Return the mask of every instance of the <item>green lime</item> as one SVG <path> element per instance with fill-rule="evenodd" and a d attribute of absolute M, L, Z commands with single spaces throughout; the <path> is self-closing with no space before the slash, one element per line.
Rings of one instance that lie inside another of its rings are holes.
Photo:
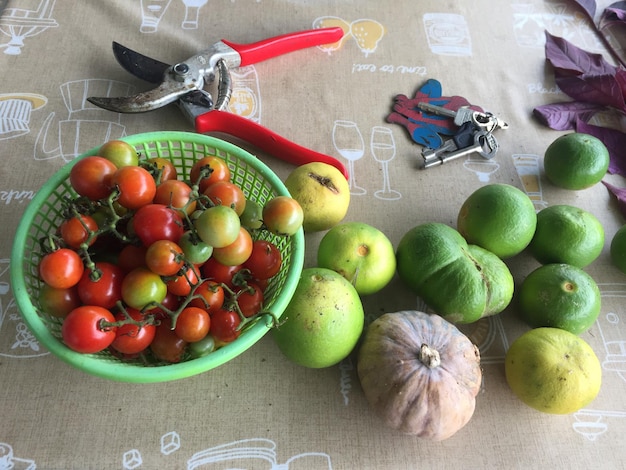
<path fill-rule="evenodd" d="M 507 184 L 490 184 L 482 187 L 473 192 L 464 202 L 459 212 L 457 220 L 457 228 L 468 243 L 478 245 L 503 259 L 511 257 L 523 251 L 531 241 L 535 231 L 537 220 L 536 211 L 532 201 L 527 194 L 515 187 Z"/>
<path fill-rule="evenodd" d="M 599 359 L 589 344 L 576 335 L 557 328 L 536 328 L 526 332 L 512 343 L 505 356 L 505 373 L 507 382 L 514 394 L 527 405 L 542 412 L 556 414 L 571 414 L 592 403 L 600 391 L 602 379 L 602 369 Z"/>
<path fill-rule="evenodd" d="M 544 153 L 544 168 L 546 176 L 550 182 L 559 187 L 574 190 L 585 189 L 601 181 L 608 169 L 610 160 L 608 150 L 601 140 L 593 136 L 582 133 L 569 133 L 559 137 L 550 144 Z"/>
<path fill-rule="evenodd" d="M 548 264 L 540 267 L 529 274 L 523 281 L 519 291 L 519 313 L 521 318 L 532 327 L 551 327 L 563 329 L 575 334 L 579 334 L 588 330 L 598 317 L 601 306 L 601 296 L 598 286 L 592 277 L 579 268 L 566 264 Z"/>
<path fill-rule="evenodd" d="M 587 266 L 597 258 L 603 250 L 605 237 L 603 227 L 599 220 L 591 213 L 579 208 L 569 205 L 554 205 L 541 210 L 537 215 L 537 227 L 533 238 L 528 248 L 533 257 L 543 264 L 562 263 L 573 265 L 581 268 Z"/>
<path fill-rule="evenodd" d="M 610 256 L 613 263 L 619 270 L 626 274 L 626 225 L 624 225 L 616 232 L 612 239 L 610 247 Z"/>
<path fill-rule="evenodd" d="M 513 297 L 514 283 L 513 278 L 506 264 L 494 254 L 476 245 L 468 245 L 464 238 L 453 228 L 441 223 L 432 223 L 420 224 L 408 231 L 399 242 L 396 252 L 398 275 L 405 285 L 439 315 L 452 323 L 472 323 L 483 317 L 498 314 L 507 307 Z"/>
<path fill-rule="evenodd" d="M 359 296 L 353 285 L 341 275 L 331 269 L 315 267 L 303 269 L 295 292 L 280 320 L 280 324 L 272 330 L 274 340 L 284 355 L 293 362 L 309 368 L 323 368 L 337 364 L 351 353 L 360 338 L 364 325 L 364 310 Z"/>

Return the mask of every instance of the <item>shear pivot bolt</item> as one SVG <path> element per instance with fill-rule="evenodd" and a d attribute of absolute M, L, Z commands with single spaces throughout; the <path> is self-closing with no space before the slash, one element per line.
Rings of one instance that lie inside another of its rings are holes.
<path fill-rule="evenodd" d="M 180 64 L 176 64 L 173 68 L 173 71 L 178 75 L 182 76 L 187 74 L 189 70 L 189 66 L 187 64 L 183 63 L 178 63 Z"/>

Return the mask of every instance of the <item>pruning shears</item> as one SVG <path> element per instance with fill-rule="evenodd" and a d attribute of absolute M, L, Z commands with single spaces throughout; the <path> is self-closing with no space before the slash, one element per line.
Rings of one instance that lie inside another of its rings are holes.
<path fill-rule="evenodd" d="M 197 133 L 220 132 L 239 138 L 276 157 L 297 165 L 313 162 L 322 162 L 337 167 L 347 179 L 348 173 L 344 165 L 335 158 L 301 146 L 245 117 L 227 111 L 232 89 L 231 69 L 253 64 L 294 51 L 339 41 L 344 33 L 340 26 L 289 33 L 249 44 L 239 44 L 221 39 L 209 48 L 173 65 L 169 65 L 113 42 L 113 53 L 119 64 L 132 75 L 156 85 L 153 89 L 130 96 L 120 97 L 89 97 L 88 101 L 97 106 L 117 113 L 138 113 L 152 111 L 176 102 L 185 116 L 194 124 Z M 217 88 L 217 97 L 214 102 L 211 90 Z"/>

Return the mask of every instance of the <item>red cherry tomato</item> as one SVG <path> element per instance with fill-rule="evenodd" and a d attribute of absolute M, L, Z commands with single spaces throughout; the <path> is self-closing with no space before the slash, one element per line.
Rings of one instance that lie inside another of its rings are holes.
<path fill-rule="evenodd" d="M 240 333 L 237 329 L 241 322 L 241 320 L 237 313 L 233 311 L 222 309 L 220 309 L 211 316 L 211 323 L 210 334 L 217 340 L 224 343 L 228 343 L 233 341 L 239 337 Z"/>
<path fill-rule="evenodd" d="M 256 283 L 248 283 L 247 287 L 240 288 L 235 292 L 238 292 L 237 301 L 240 309 L 245 317 L 250 317 L 261 311 L 263 305 L 264 297 L 262 289 Z"/>
<path fill-rule="evenodd" d="M 224 284 L 231 288 L 234 286 L 233 281 L 234 276 L 243 269 L 243 265 L 233 266 L 227 266 L 220 263 L 215 258 L 210 258 L 200 267 L 203 278 Z"/>
<path fill-rule="evenodd" d="M 139 267 L 127 273 L 122 282 L 122 287 L 121 291 L 123 301 L 129 306 L 141 310 L 149 304 L 154 303 L 162 303 L 166 296 L 167 292 L 167 286 L 160 276 L 145 267 Z"/>
<path fill-rule="evenodd" d="M 282 264 L 282 256 L 280 251 L 276 245 L 269 241 L 261 239 L 254 241 L 251 255 L 244 264 L 245 268 L 249 269 L 253 278 L 261 280 L 269 279 L 279 272 Z"/>
<path fill-rule="evenodd" d="M 188 343 L 182 339 L 178 337 L 171 327 L 171 322 L 169 318 L 162 321 L 156 328 L 155 336 L 150 345 L 150 349 L 156 358 L 165 362 L 172 363 L 178 363 L 183 359 L 186 349 Z"/>
<path fill-rule="evenodd" d="M 157 240 L 147 248 L 145 260 L 146 266 L 152 271 L 161 276 L 173 276 L 184 266 L 184 256 L 183 251 L 178 244 L 170 240 Z"/>
<path fill-rule="evenodd" d="M 111 192 L 110 180 L 112 175 L 118 170 L 114 163 L 100 156 L 88 156 L 80 160 L 71 168 L 69 177 L 70 183 L 74 190 L 80 195 L 86 197 L 91 200 L 97 200 L 105 198 L 109 196 Z"/>
<path fill-rule="evenodd" d="M 156 331 L 155 325 L 147 323 L 141 326 L 129 323 L 117 327 L 115 338 L 110 347 L 123 354 L 136 354 L 141 352 L 148 348 L 154 339 Z M 127 308 L 127 312 L 132 319 L 139 322 L 144 321 L 145 317 L 140 311 L 131 308 Z M 122 321 L 127 320 L 126 315 L 122 312 L 118 312 L 115 316 L 115 321 Z"/>
<path fill-rule="evenodd" d="M 123 166 L 133 166 L 138 164 L 138 154 L 134 147 L 125 141 L 117 140 L 109 140 L 101 146 L 98 152 L 100 156 L 111 161 L 119 168 Z"/>
<path fill-rule="evenodd" d="M 224 247 L 218 248 L 214 248 L 212 256 L 222 264 L 231 266 L 236 265 L 240 265 L 247 261 L 253 249 L 253 241 L 249 232 L 245 228 L 240 227 L 238 235 L 234 242 Z"/>
<path fill-rule="evenodd" d="M 138 209 L 143 206 L 152 202 L 156 193 L 156 184 L 151 174 L 144 168 L 137 166 L 123 166 L 114 173 L 111 178 L 111 187 L 116 187 L 120 191 L 117 201 L 122 207 L 132 210 Z"/>
<path fill-rule="evenodd" d="M 143 245 L 134 245 L 130 244 L 125 246 L 120 250 L 117 265 L 125 272 L 129 272 L 138 267 L 145 267 L 146 265 L 145 261 L 147 249 L 147 247 Z"/>
<path fill-rule="evenodd" d="M 172 312 L 176 311 L 181 303 L 181 298 L 169 292 L 166 295 L 166 296 L 162 302 L 160 302 L 160 305 L 150 309 L 145 312 L 154 316 L 158 320 L 162 320 L 169 317 L 169 314 L 164 308 Z"/>
<path fill-rule="evenodd" d="M 186 214 L 191 215 L 195 210 L 197 205 L 195 200 L 191 200 L 191 194 L 192 190 L 190 186 L 181 180 L 166 180 L 159 184 L 156 189 L 156 193 L 153 202 L 169 206 L 177 210 L 182 215 Z"/>
<path fill-rule="evenodd" d="M 84 271 L 84 266 L 82 260 L 76 251 L 66 248 L 60 248 L 44 256 L 39 263 L 39 270 L 40 276 L 44 282 L 52 287 L 61 289 L 75 286 L 80 280 Z"/>
<path fill-rule="evenodd" d="M 114 323 L 115 319 L 112 313 L 108 310 L 104 308 L 96 306 L 80 306 L 69 313 L 64 319 L 61 330 L 63 342 L 72 350 L 82 353 L 97 353 L 107 348 L 114 341 L 116 333 L 116 327 L 102 327 L 102 322 Z"/>
<path fill-rule="evenodd" d="M 181 311 L 176 320 L 174 332 L 182 339 L 188 342 L 194 342 L 199 341 L 205 337 L 208 333 L 210 328 L 211 320 L 208 312 L 204 309 L 196 307 L 186 307 Z"/>
<path fill-rule="evenodd" d="M 240 233 L 240 229 L 241 225 L 239 217 L 233 209 L 227 206 L 213 206 L 206 209 L 194 220 L 194 225 L 201 240 L 207 244 L 215 248 L 220 248 L 229 245 L 235 241 Z"/>
<path fill-rule="evenodd" d="M 238 216 L 241 216 L 244 211 L 246 204 L 246 198 L 242 189 L 236 184 L 230 181 L 219 181 L 209 185 L 203 192 L 215 205 L 222 205 L 230 207 L 234 209 Z"/>
<path fill-rule="evenodd" d="M 213 247 L 201 241 L 193 231 L 189 230 L 184 232 L 179 241 L 179 245 L 183 250 L 186 260 L 191 263 L 196 265 L 200 265 L 206 262 L 211 256 L 213 252 Z"/>
<path fill-rule="evenodd" d="M 205 280 L 198 286 L 194 292 L 194 295 L 199 297 L 191 299 L 188 305 L 191 306 L 201 308 L 207 311 L 210 315 L 223 306 L 225 296 L 223 287 L 219 284 L 213 281 Z"/>
<path fill-rule="evenodd" d="M 197 161 L 192 167 L 190 173 L 190 181 L 192 185 L 198 184 L 200 192 L 203 192 L 209 185 L 218 181 L 228 181 L 231 177 L 231 172 L 226 162 L 222 159 L 216 156 L 207 156 Z M 211 171 L 209 176 L 199 181 L 202 167 L 209 167 Z"/>
<path fill-rule="evenodd" d="M 161 157 L 155 157 L 147 160 L 148 165 L 154 167 L 157 173 L 158 174 L 154 175 L 156 181 L 163 182 L 169 180 L 177 180 L 177 171 L 175 166 L 169 159 Z"/>
<path fill-rule="evenodd" d="M 118 266 L 107 262 L 98 262 L 94 264 L 96 268 L 95 273 L 90 269 L 85 270 L 81 279 L 77 285 L 78 294 L 83 304 L 99 306 L 108 309 L 113 308 L 117 302 L 122 300 L 122 284 L 125 274 L 123 270 Z M 93 279 L 96 273 L 99 273 L 99 278 Z"/>
<path fill-rule="evenodd" d="M 82 304 L 76 286 L 58 289 L 43 283 L 39 291 L 38 299 L 41 310 L 46 313 L 59 318 L 64 318 L 68 313 Z"/>
<path fill-rule="evenodd" d="M 85 244 L 91 235 L 98 230 L 98 226 L 94 218 L 89 215 L 84 214 L 70 218 L 62 222 L 60 226 L 60 233 L 61 237 L 70 248 L 79 249 L 84 242 Z M 94 235 L 89 242 L 89 247 L 97 240 Z"/>
<path fill-rule="evenodd" d="M 137 210 L 132 219 L 132 226 L 135 233 L 146 247 L 150 246 L 154 241 L 166 239 L 173 241 L 177 244 L 184 231 L 183 222 L 179 214 L 173 209 L 161 204 L 148 204 Z"/>
<path fill-rule="evenodd" d="M 178 296 L 186 296 L 190 294 L 193 287 L 199 283 L 200 274 L 197 268 L 191 264 L 191 266 L 185 265 L 182 269 L 180 274 L 176 275 L 173 279 L 167 281 L 167 290 L 171 293 Z"/>
<path fill-rule="evenodd" d="M 271 199 L 264 205 L 262 213 L 263 220 L 265 225 L 269 231 L 275 234 L 287 236 L 293 235 L 299 230 L 302 225 L 304 217 L 302 208 L 296 199 L 286 196 L 278 196 Z"/>

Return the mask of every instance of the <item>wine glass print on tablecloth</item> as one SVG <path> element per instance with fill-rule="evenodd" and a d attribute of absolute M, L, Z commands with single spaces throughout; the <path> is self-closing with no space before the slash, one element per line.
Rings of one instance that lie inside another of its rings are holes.
<path fill-rule="evenodd" d="M 360 130 L 355 122 L 343 120 L 338 120 L 334 122 L 333 133 L 333 143 L 338 152 L 348 161 L 349 183 L 350 193 L 354 195 L 363 195 L 367 193 L 366 189 L 357 185 L 354 168 L 354 162 L 362 158 L 365 151 L 364 141 Z"/>
<path fill-rule="evenodd" d="M 375 160 L 381 164 L 383 175 L 383 188 L 378 190 L 374 194 L 376 198 L 387 200 L 396 200 L 401 198 L 401 193 L 391 188 L 389 174 L 389 162 L 395 157 L 396 151 L 395 141 L 391 129 L 383 126 L 374 126 L 372 129 L 370 144 L 372 154 Z"/>

